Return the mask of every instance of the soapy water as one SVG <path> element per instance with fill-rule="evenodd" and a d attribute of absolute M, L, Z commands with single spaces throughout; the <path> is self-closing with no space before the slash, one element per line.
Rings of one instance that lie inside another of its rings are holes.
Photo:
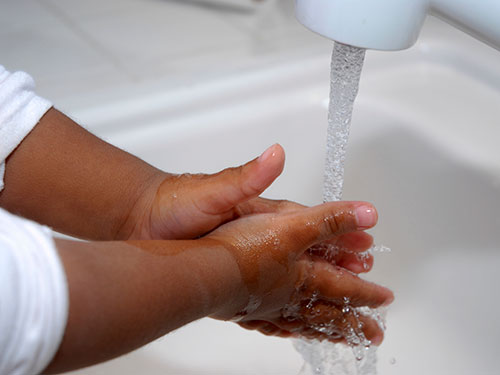
<path fill-rule="evenodd" d="M 375 321 L 379 326 L 381 330 L 385 330 L 385 308 L 373 309 L 367 307 L 359 308 L 353 307 L 348 298 L 345 298 L 341 307 L 342 315 L 341 321 L 335 320 L 325 324 L 312 325 L 309 327 L 332 338 L 343 338 L 349 346 L 340 343 L 336 344 L 329 341 L 307 340 L 295 340 L 294 345 L 306 360 L 300 375 L 376 375 L 376 347 L 364 336 L 362 317 L 367 317 Z M 331 87 L 328 119 L 327 150 L 325 166 L 323 198 L 324 202 L 342 200 L 345 158 L 346 153 L 354 102 L 358 92 L 360 78 L 365 56 L 365 49 L 335 43 L 332 57 L 331 72 Z M 384 246 L 374 246 L 365 253 L 355 253 L 366 271 L 369 267 L 368 260 L 373 252 L 387 252 L 391 250 Z M 322 244 L 311 251 L 319 250 L 327 260 L 334 260 L 339 251 L 347 251 L 332 245 Z M 293 306 L 288 306 L 284 311 L 292 319 L 299 311 Z M 313 293 L 311 300 L 307 303 L 306 308 L 313 313 L 316 297 Z"/>

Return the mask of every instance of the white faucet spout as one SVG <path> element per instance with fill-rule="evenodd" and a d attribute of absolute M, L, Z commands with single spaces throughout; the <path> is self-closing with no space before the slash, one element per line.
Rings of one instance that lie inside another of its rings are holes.
<path fill-rule="evenodd" d="M 311 30 L 329 38 L 342 43 L 364 48 L 384 50 L 399 50 L 409 48 L 416 42 L 426 16 L 429 12 L 433 14 L 494 47 L 500 50 L 500 0 L 296 0 L 296 14 L 299 21 Z"/>
<path fill-rule="evenodd" d="M 416 42 L 430 5 L 430 0 L 296 0 L 296 16 L 302 24 L 313 31 L 338 42 L 364 48 L 384 50 L 399 50 L 408 48 Z"/>

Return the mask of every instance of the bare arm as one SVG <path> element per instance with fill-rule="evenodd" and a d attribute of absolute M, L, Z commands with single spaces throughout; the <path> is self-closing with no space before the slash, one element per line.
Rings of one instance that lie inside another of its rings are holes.
<path fill-rule="evenodd" d="M 270 202 L 239 207 L 240 204 L 260 195 L 282 171 L 284 162 L 284 151 L 278 144 L 270 148 L 264 158 L 256 159 L 241 167 L 228 169 L 214 175 L 187 175 L 177 176 L 162 172 L 134 156 L 101 140 L 55 109 L 51 109 L 11 155 L 6 162 L 5 188 L 0 194 L 0 206 L 14 213 L 50 226 L 58 231 L 78 237 L 95 240 L 130 239 L 189 239 L 205 234 L 219 225 L 244 213 L 275 210 L 275 205 Z"/>
<path fill-rule="evenodd" d="M 376 215 L 370 206 L 351 201 L 319 206 L 289 213 L 253 215 L 224 225 L 206 237 L 197 240 L 177 241 L 80 242 L 57 240 L 57 246 L 66 271 L 70 296 L 70 311 L 64 338 L 57 354 L 47 369 L 48 373 L 62 372 L 104 361 L 128 352 L 153 340 L 191 321 L 207 316 L 228 320 L 238 315 L 242 323 L 265 322 L 279 326 L 286 335 L 308 333 L 312 318 L 305 314 L 293 323 L 293 329 L 289 328 L 290 321 L 282 319 L 282 308 L 291 301 L 306 301 L 316 291 L 320 291 L 317 301 L 327 305 L 324 318 L 315 314 L 313 320 L 321 322 L 331 322 L 330 312 L 343 311 L 337 304 L 339 296 L 348 296 L 356 306 L 377 306 L 392 301 L 392 293 L 386 289 L 364 281 L 334 265 L 310 255 L 306 251 L 313 244 L 370 227 L 376 223 Z M 370 339 L 381 340 L 381 333 L 376 325 L 367 323 L 365 333 Z M 261 301 L 249 311 L 249 301 Z"/>
<path fill-rule="evenodd" d="M 238 291 L 234 289 L 241 285 L 239 273 L 234 259 L 223 247 L 213 246 L 206 241 L 182 241 L 97 242 L 91 243 L 57 240 L 57 246 L 65 268 L 70 292 L 70 308 L 68 322 L 63 341 L 57 354 L 47 369 L 47 373 L 63 372 L 108 360 L 133 350 L 187 323 L 212 314 L 229 302 L 238 304 Z"/>
<path fill-rule="evenodd" d="M 164 174 L 141 160 L 97 138 L 55 109 L 50 109 L 33 130 L 24 140 L 6 162 L 5 189 L 0 195 L 0 205 L 12 212 L 52 227 L 61 232 L 89 239 L 110 239 L 115 238 L 121 226 L 143 192 L 164 178 Z"/>

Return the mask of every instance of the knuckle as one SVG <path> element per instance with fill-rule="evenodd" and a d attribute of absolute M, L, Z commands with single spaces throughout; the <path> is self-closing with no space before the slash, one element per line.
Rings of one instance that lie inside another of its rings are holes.
<path fill-rule="evenodd" d="M 341 224 L 339 220 L 338 219 L 337 215 L 325 215 L 323 219 L 323 221 L 325 224 L 327 232 L 332 234 L 336 234 L 339 232 L 340 224 Z"/>
<path fill-rule="evenodd" d="M 242 166 L 234 167 L 226 169 L 226 175 L 231 179 L 231 183 L 235 188 L 239 189 L 242 195 L 246 197 L 257 196 L 260 192 L 260 188 L 254 184 L 252 180 L 247 178 L 248 174 L 246 174 L 245 169 L 245 165 Z"/>
<path fill-rule="evenodd" d="M 334 235 L 338 235 L 346 233 L 353 229 L 353 224 L 355 221 L 354 216 L 351 212 L 343 211 L 328 215 L 325 215 L 323 220 L 326 226 L 328 232 Z"/>

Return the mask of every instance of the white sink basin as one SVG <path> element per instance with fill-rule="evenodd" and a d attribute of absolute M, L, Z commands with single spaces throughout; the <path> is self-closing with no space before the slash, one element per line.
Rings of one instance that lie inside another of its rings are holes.
<path fill-rule="evenodd" d="M 371 278 L 395 290 L 396 300 L 389 313 L 386 338 L 380 350 L 379 373 L 385 375 L 498 374 L 500 323 L 499 281 L 500 254 L 500 54 L 446 26 L 431 23 L 418 45 L 409 51 L 394 53 L 368 52 L 354 117 L 346 171 L 345 198 L 373 201 L 379 210 L 380 220 L 374 232 L 377 241 L 392 247 L 393 253 L 378 255 Z M 74 114 L 98 134 L 155 165 L 171 172 L 211 172 L 250 160 L 275 141 L 281 143 L 288 154 L 284 175 L 266 193 L 267 197 L 289 199 L 312 205 L 320 202 L 326 126 L 325 100 L 328 95 L 330 50 L 323 55 L 199 85 L 174 91 L 160 92 L 94 108 L 86 108 Z M 303 362 L 289 341 L 270 338 L 241 329 L 233 324 L 204 319 L 181 329 L 130 355 L 74 374 L 206 374 L 229 375 L 252 374 L 297 374 Z"/>

